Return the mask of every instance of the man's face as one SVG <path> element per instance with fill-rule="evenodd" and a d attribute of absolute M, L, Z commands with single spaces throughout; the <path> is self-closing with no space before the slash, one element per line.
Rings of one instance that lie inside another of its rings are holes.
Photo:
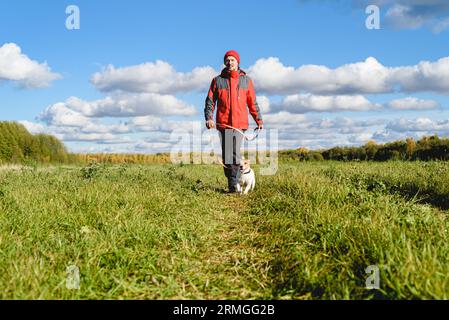
<path fill-rule="evenodd" d="M 236 58 L 232 56 L 228 56 L 225 61 L 225 64 L 228 69 L 234 71 L 238 70 L 238 63 Z"/>

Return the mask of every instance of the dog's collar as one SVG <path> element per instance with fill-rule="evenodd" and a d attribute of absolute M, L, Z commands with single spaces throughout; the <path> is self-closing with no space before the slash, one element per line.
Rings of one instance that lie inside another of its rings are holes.
<path fill-rule="evenodd" d="M 251 170 L 250 168 L 247 172 L 243 172 L 243 174 L 248 174 L 252 171 Z"/>

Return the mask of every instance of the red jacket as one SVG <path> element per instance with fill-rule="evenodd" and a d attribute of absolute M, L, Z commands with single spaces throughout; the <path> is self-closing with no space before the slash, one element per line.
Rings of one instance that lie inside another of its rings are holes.
<path fill-rule="evenodd" d="M 240 129 L 248 129 L 248 108 L 257 125 L 263 124 L 261 113 L 258 105 L 252 80 L 246 74 L 243 70 L 235 71 L 230 71 L 224 68 L 220 75 L 213 79 L 206 99 L 204 112 L 206 121 L 213 120 L 214 111 L 216 102 L 218 101 L 217 106 L 216 125 L 218 129 L 226 129 L 225 124 Z"/>

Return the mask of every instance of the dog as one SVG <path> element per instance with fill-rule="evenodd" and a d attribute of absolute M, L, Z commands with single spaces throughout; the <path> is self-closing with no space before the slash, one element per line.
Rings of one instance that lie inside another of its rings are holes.
<path fill-rule="evenodd" d="M 250 160 L 246 160 L 242 158 L 237 176 L 238 183 L 237 184 L 237 190 L 241 195 L 244 194 L 246 195 L 249 191 L 254 189 L 256 182 L 255 175 L 254 171 L 250 168 Z"/>

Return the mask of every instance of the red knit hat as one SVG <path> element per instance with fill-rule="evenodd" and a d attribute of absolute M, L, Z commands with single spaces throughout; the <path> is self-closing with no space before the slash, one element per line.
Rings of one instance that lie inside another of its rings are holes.
<path fill-rule="evenodd" d="M 227 52 L 226 53 L 224 57 L 224 59 L 225 61 L 228 56 L 232 56 L 232 57 L 236 58 L 237 62 L 240 64 L 240 57 L 237 51 L 233 50 L 231 50 Z"/>

